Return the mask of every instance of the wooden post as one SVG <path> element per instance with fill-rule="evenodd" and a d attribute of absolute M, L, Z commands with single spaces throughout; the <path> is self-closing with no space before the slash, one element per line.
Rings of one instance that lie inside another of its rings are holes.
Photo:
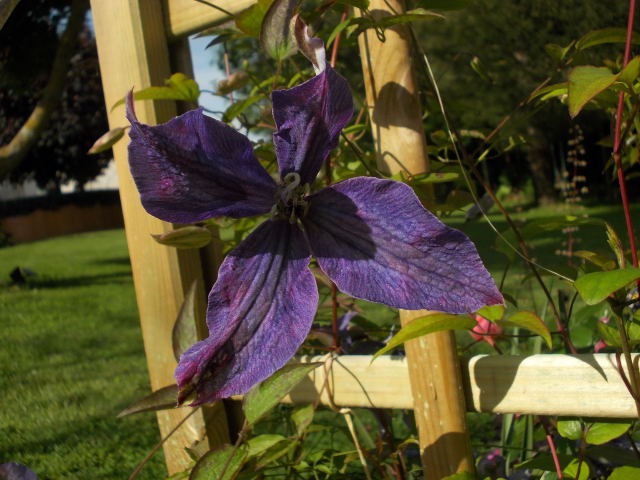
<path fill-rule="evenodd" d="M 137 191 L 129 172 L 126 140 L 117 143 L 113 150 L 118 172 L 121 199 L 143 336 L 152 390 L 175 383 L 173 373 L 176 365 L 171 347 L 171 331 L 186 291 L 194 280 L 198 280 L 200 287 L 197 294 L 198 317 L 204 318 L 205 298 L 203 275 L 199 252 L 195 250 L 178 250 L 160 245 L 151 239 L 151 234 L 170 231 L 173 226 L 148 215 L 142 208 Z M 153 85 L 161 85 L 171 73 L 163 12 L 159 0 L 91 0 L 104 93 L 111 128 L 127 125 L 123 105 L 110 112 L 111 106 L 132 88 L 139 89 Z M 221 406 L 214 407 L 215 421 L 208 421 L 205 431 L 204 415 L 211 417 L 211 413 L 199 409 L 163 446 L 169 474 L 183 471 L 192 463 L 184 448 L 206 435 L 211 446 L 228 441 L 227 423 Z M 167 121 L 176 114 L 176 105 L 172 102 L 147 102 L 137 102 L 136 109 L 140 121 L 151 124 Z M 164 438 L 191 410 L 187 408 L 158 412 L 159 431 Z"/>
<path fill-rule="evenodd" d="M 417 97 L 411 51 L 411 38 L 406 26 L 397 26 L 384 31 L 384 42 L 378 36 L 379 32 L 369 29 L 359 39 L 366 90 L 366 95 L 379 167 L 390 173 L 402 171 L 412 174 L 428 171 L 428 160 L 421 113 Z M 406 348 L 413 401 L 425 478 L 435 480 L 458 472 L 474 470 L 465 417 L 465 402 L 460 370 L 453 333 L 442 332 L 408 342 Z M 370 0 L 370 13 L 377 18 L 405 11 L 403 0 Z M 429 312 L 421 311 L 400 311 L 401 325 Z"/>

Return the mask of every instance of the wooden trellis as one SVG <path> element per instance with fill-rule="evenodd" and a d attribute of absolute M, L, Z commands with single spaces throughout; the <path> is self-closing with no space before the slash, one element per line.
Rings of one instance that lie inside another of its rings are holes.
<path fill-rule="evenodd" d="M 637 417 L 635 405 L 621 380 L 612 355 L 537 355 L 529 357 L 481 356 L 459 365 L 452 334 L 443 333 L 408 342 L 406 359 L 383 357 L 371 363 L 371 357 L 345 356 L 334 362 L 329 385 L 335 405 L 392 408 L 413 408 L 416 415 L 426 479 L 435 479 L 473 468 L 465 422 L 465 411 L 618 417 Z M 221 10 L 194 0 L 91 0 L 105 98 L 108 109 L 130 89 L 159 85 L 175 71 L 191 72 L 185 36 L 225 20 L 227 12 L 234 14 L 250 6 L 256 0 L 212 0 Z M 175 365 L 171 345 L 171 330 L 186 291 L 194 280 L 198 280 L 197 307 L 203 318 L 205 295 L 213 281 L 220 258 L 215 248 L 186 251 L 163 247 L 152 240 L 151 235 L 172 230 L 174 226 L 151 217 L 142 208 L 127 165 L 126 142 L 119 142 L 114 149 L 129 249 L 152 390 L 172 384 Z M 395 172 L 402 168 L 414 173 L 426 171 L 428 165 L 419 107 L 415 97 L 414 74 L 411 62 L 408 33 L 402 26 L 385 31 L 386 41 L 382 43 L 373 32 L 362 35 L 359 42 L 379 167 Z M 220 404 L 200 410 L 179 428 L 164 448 L 169 474 L 184 470 L 191 460 L 183 449 L 205 435 L 212 447 L 230 440 L 225 410 Z M 179 112 L 176 103 L 147 101 L 136 106 L 139 120 L 152 125 L 166 121 Z M 325 378 L 322 369 L 318 369 L 284 401 L 306 403 L 316 398 Z M 157 413 L 162 436 L 172 430 L 192 409 L 182 408 Z M 371 0 L 371 11 L 375 16 L 404 9 L 403 0 Z M 109 113 L 110 127 L 126 126 L 123 106 Z M 403 325 L 421 312 L 400 312 Z M 328 402 L 326 391 L 321 400 Z M 201 324 L 201 337 L 206 334 Z"/>

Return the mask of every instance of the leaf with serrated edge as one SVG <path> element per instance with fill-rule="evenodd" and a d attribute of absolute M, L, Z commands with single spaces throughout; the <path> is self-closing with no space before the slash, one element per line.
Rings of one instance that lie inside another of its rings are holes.
<path fill-rule="evenodd" d="M 279 370 L 266 380 L 255 386 L 244 396 L 243 403 L 243 409 L 246 419 L 249 424 L 253 424 L 274 407 L 304 378 L 313 370 L 323 364 L 319 362 L 312 363 L 292 364 L 286 366 Z"/>
<path fill-rule="evenodd" d="M 374 355 L 374 359 L 407 341 L 430 333 L 441 331 L 461 329 L 473 329 L 477 323 L 466 315 L 455 315 L 443 313 L 432 314 L 414 319 L 409 324 L 405 326 L 393 337 L 389 341 L 386 346 L 378 351 Z"/>
<path fill-rule="evenodd" d="M 508 319 L 495 322 L 501 325 L 508 326 L 515 326 L 529 330 L 541 336 L 545 341 L 549 348 L 552 348 L 552 341 L 550 332 L 548 328 L 539 316 L 533 312 L 527 311 L 521 311 L 511 315 Z"/>
<path fill-rule="evenodd" d="M 122 418 L 129 415 L 148 411 L 152 411 L 175 408 L 177 404 L 178 390 L 176 385 L 169 385 L 154 392 L 135 402 L 117 415 L 117 418 Z"/>
<path fill-rule="evenodd" d="M 640 277 L 640 269 L 636 268 L 623 269 L 608 271 L 588 273 L 578 278 L 575 282 L 575 286 L 583 300 L 589 305 L 594 305 L 604 300 L 611 294 L 621 289 L 626 285 Z"/>
<path fill-rule="evenodd" d="M 176 248 L 183 249 L 200 248 L 209 244 L 212 238 L 211 232 L 206 227 L 192 226 L 187 226 L 162 234 L 152 234 L 152 237 L 160 244 Z"/>
<path fill-rule="evenodd" d="M 191 285 L 186 295 L 182 304 L 177 318 L 172 331 L 172 345 L 175 358 L 177 362 L 181 355 L 198 340 L 197 335 L 195 312 L 195 295 L 198 281 L 194 281 Z"/>

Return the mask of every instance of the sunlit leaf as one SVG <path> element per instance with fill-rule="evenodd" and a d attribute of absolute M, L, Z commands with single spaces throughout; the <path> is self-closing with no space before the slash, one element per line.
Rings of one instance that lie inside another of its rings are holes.
<path fill-rule="evenodd" d="M 151 234 L 155 241 L 163 245 L 174 247 L 180 249 L 202 248 L 211 242 L 212 236 L 210 230 L 205 227 L 193 226 L 188 226 L 186 227 L 182 227 L 163 234 Z"/>
<path fill-rule="evenodd" d="M 626 285 L 640 277 L 640 269 L 636 268 L 628 268 L 617 270 L 588 273 L 578 278 L 575 282 L 575 286 L 583 300 L 589 305 L 594 305 L 604 300 L 611 294 L 621 289 Z"/>
<path fill-rule="evenodd" d="M 579 480 L 588 480 L 590 476 L 590 468 L 588 463 L 584 461 L 580 462 L 579 460 L 574 458 L 569 463 L 562 471 L 565 476 L 572 479 Z M 579 473 L 578 472 L 578 467 L 580 468 Z"/>
<path fill-rule="evenodd" d="M 231 445 L 224 445 L 221 447 L 209 452 L 200 459 L 193 468 L 188 480 L 234 480 L 241 469 L 247 457 L 248 447 L 240 444 L 237 448 Z"/>
<path fill-rule="evenodd" d="M 476 480 L 479 478 L 473 474 L 469 472 L 461 472 L 455 474 L 444 477 L 442 480 Z"/>
<path fill-rule="evenodd" d="M 170 78 L 165 81 L 166 86 L 153 86 L 134 92 L 134 100 L 176 100 L 192 102 L 196 102 L 200 94 L 199 86 L 194 80 L 181 73 L 175 73 Z M 124 97 L 112 106 L 112 110 L 116 107 L 124 102 Z"/>
<path fill-rule="evenodd" d="M 636 467 L 628 466 L 623 466 L 614 469 L 610 475 L 607 480 L 636 480 L 640 478 L 640 468 Z"/>
<path fill-rule="evenodd" d="M 500 320 L 503 316 L 505 312 L 505 305 L 494 305 L 492 306 L 486 306 L 476 312 L 476 314 L 480 315 L 485 318 L 493 322 Z"/>
<path fill-rule="evenodd" d="M 186 294 L 172 331 L 172 345 L 175 358 L 178 361 L 181 355 L 198 340 L 197 335 L 195 312 L 195 296 L 198 282 L 194 281 Z"/>
<path fill-rule="evenodd" d="M 631 422 L 627 421 L 621 421 L 617 422 L 600 422 L 589 424 L 585 438 L 588 444 L 600 445 L 608 442 L 624 434 L 631 426 Z"/>
<path fill-rule="evenodd" d="M 608 223 L 606 223 L 606 228 L 607 242 L 614 253 L 616 257 L 619 267 L 622 268 L 626 265 L 626 260 L 624 254 L 624 248 L 622 243 L 614 228 Z"/>
<path fill-rule="evenodd" d="M 356 27 L 354 31 L 351 32 L 351 35 L 358 34 L 370 28 L 383 29 L 389 28 L 395 25 L 407 23 L 420 20 L 424 20 L 436 18 L 444 18 L 441 14 L 421 8 L 406 11 L 406 13 L 397 15 L 389 15 L 381 18 L 377 21 L 369 17 L 355 17 L 350 19 L 350 25 Z"/>
<path fill-rule="evenodd" d="M 88 150 L 87 154 L 96 154 L 107 150 L 113 146 L 118 140 L 124 136 L 125 128 L 121 127 L 117 127 L 110 130 L 97 139 L 90 149 Z"/>
<path fill-rule="evenodd" d="M 176 385 L 169 385 L 154 392 L 135 402 L 117 415 L 118 419 L 132 414 L 144 412 L 175 408 L 177 404 L 178 393 L 178 389 Z"/>
<path fill-rule="evenodd" d="M 244 111 L 252 105 L 265 98 L 264 94 L 257 94 L 240 101 L 237 101 L 229 106 L 229 107 L 225 112 L 223 116 L 223 121 L 228 123 L 244 112 Z"/>
<path fill-rule="evenodd" d="M 323 364 L 318 362 L 313 363 L 290 364 L 279 370 L 267 379 L 254 387 L 244 396 L 243 403 L 243 409 L 246 419 L 249 424 L 253 424 L 274 407 L 304 378 L 313 370 Z"/>
<path fill-rule="evenodd" d="M 535 99 L 539 99 L 541 101 L 545 101 L 551 98 L 559 97 L 568 93 L 569 84 L 568 82 L 564 82 L 546 86 L 536 91 L 529 97 L 529 102 Z"/>
<path fill-rule="evenodd" d="M 533 312 L 527 311 L 521 311 L 511 315 L 508 319 L 495 322 L 505 326 L 515 326 L 529 330 L 541 336 L 545 341 L 549 348 L 552 348 L 552 341 L 550 332 L 548 328 L 539 316 Z"/>
<path fill-rule="evenodd" d="M 297 47 L 292 20 L 298 4 L 298 0 L 275 0 L 270 6 L 263 19 L 260 34 L 260 40 L 262 47 L 268 55 L 277 60 L 283 60 L 297 51 Z"/>
<path fill-rule="evenodd" d="M 557 422 L 557 428 L 558 432 L 562 437 L 573 440 L 577 440 L 581 438 L 583 432 L 582 427 L 580 420 L 571 418 L 573 419 L 559 419 Z"/>
<path fill-rule="evenodd" d="M 604 270 L 610 270 L 616 268 L 616 262 L 610 258 L 600 254 L 594 252 L 582 250 L 574 251 L 574 256 L 585 259 L 598 266 Z"/>
<path fill-rule="evenodd" d="M 423 316 L 415 319 L 405 326 L 395 335 L 390 339 L 386 346 L 375 353 L 373 358 L 375 358 L 397 347 L 407 341 L 431 333 L 441 331 L 461 329 L 471 329 L 476 326 L 476 322 L 467 315 L 455 315 L 443 313 Z"/>
<path fill-rule="evenodd" d="M 635 57 L 629 62 L 619 74 L 617 80 L 621 82 L 626 83 L 632 89 L 634 83 L 640 74 L 640 57 Z"/>
<path fill-rule="evenodd" d="M 593 99 L 599 94 L 611 86 L 616 80 L 618 76 L 605 67 L 584 66 L 580 66 L 574 68 L 569 74 L 569 84 L 568 93 L 569 97 L 568 104 L 571 117 L 577 116 L 587 103 Z"/>

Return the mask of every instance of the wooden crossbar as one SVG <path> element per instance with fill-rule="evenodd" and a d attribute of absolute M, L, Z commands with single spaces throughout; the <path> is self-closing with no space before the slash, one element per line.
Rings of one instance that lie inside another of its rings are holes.
<path fill-rule="evenodd" d="M 511 413 L 612 418 L 637 418 L 636 406 L 618 372 L 614 354 L 584 354 L 578 355 L 541 354 L 529 356 L 476 356 L 463 363 L 462 368 L 468 411 L 498 413 Z M 334 361 L 327 381 L 327 368 L 319 367 L 300 383 L 283 402 L 301 404 L 314 402 L 321 391 L 320 404 L 351 407 L 369 407 L 403 409 L 414 409 L 406 358 L 383 356 L 372 362 L 372 356 L 341 356 Z M 305 358 L 300 361 L 319 361 L 323 357 Z M 640 360 L 640 354 L 634 354 L 635 364 Z"/>
<path fill-rule="evenodd" d="M 179 39 L 183 37 L 203 30 L 209 27 L 225 21 L 229 19 L 229 14 L 234 15 L 256 3 L 256 0 L 213 0 L 209 2 L 194 0 L 163 0 L 163 5 L 166 33 L 169 40 Z"/>

